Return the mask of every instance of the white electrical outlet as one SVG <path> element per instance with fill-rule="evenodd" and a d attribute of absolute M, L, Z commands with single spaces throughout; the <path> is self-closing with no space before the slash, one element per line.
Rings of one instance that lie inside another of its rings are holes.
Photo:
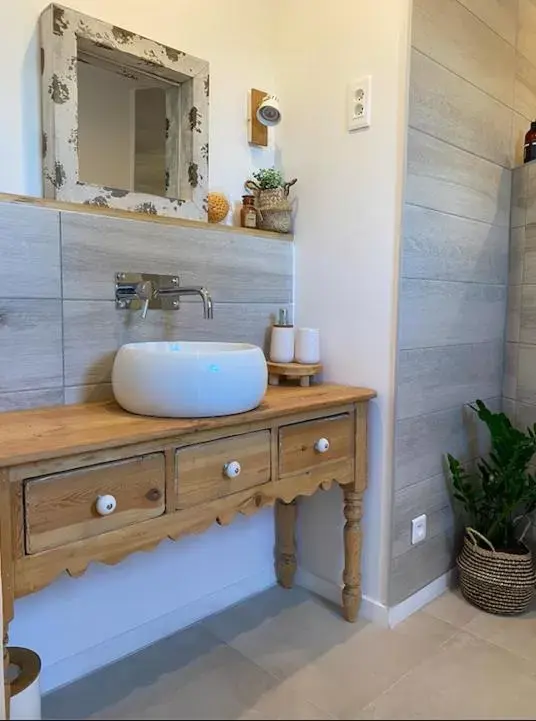
<path fill-rule="evenodd" d="M 412 545 L 417 544 L 425 540 L 427 532 L 427 516 L 424 514 L 415 518 L 411 522 L 412 526 L 411 535 L 411 541 Z"/>
<path fill-rule="evenodd" d="M 348 84 L 347 89 L 347 125 L 350 132 L 360 129 L 370 127 L 371 123 L 371 82 L 373 78 L 369 75 Z"/>

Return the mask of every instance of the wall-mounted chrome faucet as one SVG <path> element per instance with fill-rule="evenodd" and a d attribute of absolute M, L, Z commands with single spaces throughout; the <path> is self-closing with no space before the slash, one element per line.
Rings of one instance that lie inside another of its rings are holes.
<path fill-rule="evenodd" d="M 133 273 L 117 272 L 115 276 L 115 290 L 116 308 L 123 309 L 141 310 L 141 318 L 145 319 L 149 309 L 179 310 L 180 306 L 180 297 L 187 295 L 196 295 L 201 298 L 203 305 L 203 318 L 208 319 L 213 319 L 213 301 L 207 289 L 201 286 L 181 286 L 179 276 L 163 275 L 143 273 Z"/>

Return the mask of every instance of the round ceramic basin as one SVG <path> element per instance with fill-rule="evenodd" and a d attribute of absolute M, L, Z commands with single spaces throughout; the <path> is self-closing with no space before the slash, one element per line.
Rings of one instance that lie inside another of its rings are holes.
<path fill-rule="evenodd" d="M 116 354 L 112 375 L 113 392 L 117 401 L 125 410 L 142 415 L 168 417 L 207 417 L 241 413 L 259 406 L 266 391 L 267 381 L 267 368 L 264 354 L 260 348 L 251 344 L 206 342 L 180 342 L 148 342 L 123 345 Z"/>

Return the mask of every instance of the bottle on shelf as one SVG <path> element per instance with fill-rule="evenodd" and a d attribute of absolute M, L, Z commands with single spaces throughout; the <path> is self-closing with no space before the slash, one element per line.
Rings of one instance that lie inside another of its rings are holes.
<path fill-rule="evenodd" d="M 257 212 L 254 204 L 255 200 L 254 195 L 242 195 L 241 224 L 245 228 L 257 228 Z"/>
<path fill-rule="evenodd" d="M 536 120 L 531 122 L 531 127 L 527 132 L 525 136 L 524 151 L 524 163 L 527 163 L 533 160 L 536 160 Z"/>

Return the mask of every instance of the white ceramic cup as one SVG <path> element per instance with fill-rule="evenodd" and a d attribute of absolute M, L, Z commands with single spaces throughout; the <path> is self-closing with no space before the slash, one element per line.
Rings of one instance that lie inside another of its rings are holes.
<path fill-rule="evenodd" d="M 297 328 L 295 335 L 295 351 L 294 355 L 295 359 L 298 363 L 309 364 L 318 363 L 320 360 L 320 344 L 319 329 L 313 328 Z"/>

